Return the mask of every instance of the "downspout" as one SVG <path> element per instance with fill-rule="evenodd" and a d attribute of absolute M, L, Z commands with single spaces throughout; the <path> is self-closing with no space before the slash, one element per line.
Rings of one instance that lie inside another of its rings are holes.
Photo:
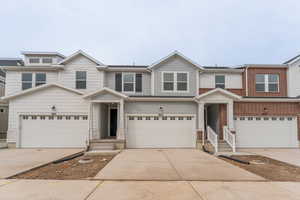
<path fill-rule="evenodd" d="M 246 96 L 248 96 L 248 66 L 246 66 L 245 71 L 245 86 Z"/>

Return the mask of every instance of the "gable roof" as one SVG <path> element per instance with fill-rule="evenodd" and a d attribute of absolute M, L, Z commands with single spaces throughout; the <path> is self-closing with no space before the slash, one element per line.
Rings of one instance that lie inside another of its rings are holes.
<path fill-rule="evenodd" d="M 109 93 L 122 98 L 128 98 L 128 96 L 121 93 L 113 90 L 109 88 L 105 87 L 103 88 L 87 94 L 83 96 L 83 98 L 87 98 L 95 96 L 105 92 Z"/>
<path fill-rule="evenodd" d="M 183 54 L 178 51 L 175 51 L 173 52 L 167 56 L 150 65 L 148 68 L 151 69 L 163 62 L 171 58 L 171 57 L 178 56 L 185 60 L 186 61 L 190 63 L 196 67 L 200 69 L 204 69 L 201 66 L 187 57 L 183 55 Z"/>
<path fill-rule="evenodd" d="M 284 64 L 291 64 L 299 60 L 300 58 L 300 54 L 296 56 L 283 63 Z"/>
<path fill-rule="evenodd" d="M 233 99 L 241 99 L 242 97 L 231 92 L 230 91 L 219 88 L 216 88 L 214 89 L 200 95 L 199 95 L 194 98 L 198 100 L 212 94 L 216 93 L 220 93 L 230 97 Z"/>
<path fill-rule="evenodd" d="M 98 65 L 104 65 L 104 64 L 92 57 L 88 55 L 88 54 L 81 50 L 79 50 L 77 51 L 71 55 L 67 57 L 58 63 L 59 64 L 64 64 L 76 57 L 76 56 L 81 55 L 87 58 Z"/>
<path fill-rule="evenodd" d="M 52 87 L 57 87 L 71 92 L 75 93 L 79 95 L 83 95 L 83 93 L 77 90 L 65 87 L 61 85 L 54 83 L 50 83 L 52 84 L 47 84 L 40 86 L 36 87 L 21 91 L 12 95 L 2 97 L 1 100 L 8 100 L 22 96 L 28 94 L 43 90 Z"/>

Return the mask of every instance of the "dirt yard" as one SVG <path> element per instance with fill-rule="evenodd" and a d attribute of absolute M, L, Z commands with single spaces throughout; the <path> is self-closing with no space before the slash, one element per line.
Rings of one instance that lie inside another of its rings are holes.
<path fill-rule="evenodd" d="M 300 181 L 300 167 L 295 166 L 279 161 L 265 157 L 261 156 L 254 155 L 251 155 L 247 156 L 230 156 L 233 158 L 239 159 L 241 160 L 250 162 L 250 164 L 249 165 L 240 163 L 238 162 L 223 158 L 219 157 L 221 159 L 232 164 L 244 169 L 261 176 L 271 181 Z"/>
<path fill-rule="evenodd" d="M 84 164 L 77 162 L 85 156 L 82 156 L 66 161 L 56 164 L 52 163 L 43 167 L 29 171 L 25 173 L 12 177 L 14 179 L 50 179 L 63 180 L 82 179 L 86 179 L 94 177 L 98 172 L 115 156 L 93 156 L 87 157 L 93 159 L 93 162 Z"/>

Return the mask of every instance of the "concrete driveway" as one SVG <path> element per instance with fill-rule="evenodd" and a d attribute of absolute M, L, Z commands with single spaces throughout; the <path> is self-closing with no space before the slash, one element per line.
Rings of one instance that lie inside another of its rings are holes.
<path fill-rule="evenodd" d="M 50 162 L 67 156 L 73 154 L 80 152 L 83 149 L 4 149 L 0 151 L 0 179 L 9 177 L 19 173 L 42 165 Z"/>
<path fill-rule="evenodd" d="M 23 199 L 38 200 L 90 200 L 106 199 L 113 200 L 198 200 L 250 200 L 264 200 L 268 199 L 277 200 L 295 200 L 300 199 L 300 183 L 282 182 L 226 182 L 186 181 L 99 181 L 94 181 L 82 180 L 78 181 L 68 180 L 0 180 L 0 195 L 1 199 L 10 200 L 25 200 Z"/>
<path fill-rule="evenodd" d="M 294 165 L 299 166 L 300 168 L 300 149 L 241 149 L 241 151 L 261 155 L 267 157 L 284 162 Z"/>
<path fill-rule="evenodd" d="M 254 181 L 255 180 L 265 180 L 265 179 L 240 168 L 230 164 L 204 152 L 194 149 L 164 149 L 160 150 L 148 149 L 139 149 L 135 150 L 125 150 L 119 154 L 98 173 L 95 177 L 95 179 L 102 180 L 165 180 L 163 181 L 172 180 L 180 181 L 185 180 L 225 180 L 229 181 L 248 180 Z"/>

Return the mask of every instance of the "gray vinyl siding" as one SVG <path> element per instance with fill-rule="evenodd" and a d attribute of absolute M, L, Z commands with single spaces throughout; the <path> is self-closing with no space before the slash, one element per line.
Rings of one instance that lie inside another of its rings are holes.
<path fill-rule="evenodd" d="M 154 68 L 154 76 L 155 82 L 154 80 L 154 85 L 155 91 L 154 89 L 154 94 L 160 96 L 194 96 L 197 94 L 196 81 L 196 76 L 198 69 L 190 63 L 189 63 L 183 59 L 177 56 L 171 58 L 167 61 L 162 63 Z M 183 72 L 188 72 L 189 74 L 189 91 L 187 92 L 163 92 L 162 89 L 162 72 L 164 72 L 165 71 L 178 72 L 182 71 Z"/>
<path fill-rule="evenodd" d="M 150 73 L 140 72 L 135 72 L 138 73 L 142 73 L 142 92 L 132 93 L 125 93 L 123 94 L 136 95 L 151 95 L 151 75 Z M 105 87 L 107 87 L 111 89 L 115 90 L 115 74 L 118 73 L 123 73 L 121 72 L 106 72 L 105 75 Z"/>

